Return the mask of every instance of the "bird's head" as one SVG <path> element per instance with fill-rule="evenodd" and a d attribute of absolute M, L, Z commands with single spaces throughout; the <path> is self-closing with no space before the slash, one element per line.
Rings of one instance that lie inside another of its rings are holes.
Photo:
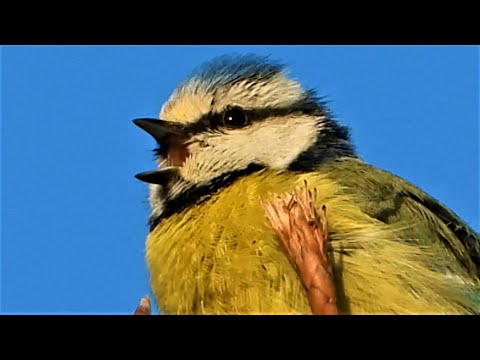
<path fill-rule="evenodd" d="M 201 189 L 205 192 L 236 176 L 264 168 L 277 170 L 310 171 L 325 162 L 348 156 L 355 156 L 347 129 L 332 120 L 323 102 L 316 98 L 313 91 L 303 89 L 299 83 L 285 75 L 284 66 L 264 57 L 248 55 L 220 57 L 204 64 L 193 72 L 173 93 L 160 112 L 160 119 L 135 119 L 135 123 L 155 138 L 159 146 L 155 151 L 158 165 L 156 170 L 138 174 L 137 178 L 150 184 L 151 223 L 167 212 L 169 204 L 178 206 L 182 197 Z"/>

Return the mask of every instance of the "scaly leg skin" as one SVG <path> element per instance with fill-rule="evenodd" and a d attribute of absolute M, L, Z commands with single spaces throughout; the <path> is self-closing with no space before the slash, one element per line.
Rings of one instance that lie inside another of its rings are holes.
<path fill-rule="evenodd" d="M 314 315 L 335 315 L 339 313 L 336 304 L 336 297 L 331 264 L 328 257 L 327 244 L 327 238 L 328 232 L 325 206 L 323 206 L 321 217 L 315 209 L 316 199 L 316 189 L 313 194 L 309 191 L 306 182 L 304 186 L 294 190 L 292 194 L 274 195 L 272 201 L 262 203 L 267 217 L 284 246 L 290 261 L 296 269 L 305 288 L 310 306 Z"/>
<path fill-rule="evenodd" d="M 134 315 L 151 315 L 151 304 L 149 296 L 147 295 L 141 299 L 139 306 L 136 309 L 134 313 Z"/>

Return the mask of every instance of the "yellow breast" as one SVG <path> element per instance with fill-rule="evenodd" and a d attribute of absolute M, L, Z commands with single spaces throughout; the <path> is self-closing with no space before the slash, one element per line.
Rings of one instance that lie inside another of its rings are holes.
<path fill-rule="evenodd" d="M 163 313 L 309 313 L 310 311 L 303 287 L 267 222 L 259 201 L 266 198 L 269 192 L 285 192 L 292 189 L 298 179 L 262 172 L 239 179 L 232 185 L 215 194 L 207 200 L 180 213 L 175 214 L 161 222 L 150 235 L 147 242 L 147 261 L 151 276 L 152 290 Z"/>
<path fill-rule="evenodd" d="M 400 229 L 394 228 L 364 214 L 350 197 L 342 193 L 341 187 L 329 177 L 327 170 L 309 174 L 279 173 L 272 171 L 262 171 L 242 178 L 196 205 L 161 221 L 147 239 L 146 255 L 152 291 L 162 312 L 168 314 L 307 314 L 311 313 L 303 288 L 296 272 L 289 262 L 278 240 L 267 223 L 260 203 L 272 193 L 289 192 L 307 180 L 310 186 L 317 188 L 318 205 L 327 205 L 330 237 L 330 250 L 333 254 L 335 280 L 338 290 L 340 313 L 411 313 L 460 312 L 457 308 L 437 295 L 446 283 L 436 275 L 426 270 L 431 253 L 398 240 Z"/>

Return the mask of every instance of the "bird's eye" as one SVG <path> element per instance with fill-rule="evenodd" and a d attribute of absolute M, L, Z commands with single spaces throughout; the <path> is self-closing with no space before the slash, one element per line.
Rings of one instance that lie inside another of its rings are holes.
<path fill-rule="evenodd" d="M 248 125 L 248 120 L 246 115 L 244 111 L 240 108 L 233 108 L 224 112 L 223 117 L 223 121 L 226 126 L 237 128 L 243 127 L 247 125 Z"/>

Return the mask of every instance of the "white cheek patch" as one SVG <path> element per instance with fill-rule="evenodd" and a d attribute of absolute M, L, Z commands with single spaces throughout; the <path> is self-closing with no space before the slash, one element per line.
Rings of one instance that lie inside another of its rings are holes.
<path fill-rule="evenodd" d="M 192 143 L 189 148 L 190 156 L 185 162 L 181 170 L 181 174 L 184 179 L 195 183 L 208 181 L 226 173 L 247 168 L 251 164 L 260 164 L 272 169 L 285 169 L 304 151 L 308 149 L 316 140 L 317 132 L 321 129 L 318 119 L 305 116 L 273 118 L 253 124 L 244 129 L 227 130 L 222 134 L 200 134 L 195 138 L 206 145 L 202 146 L 197 143 Z"/>
<path fill-rule="evenodd" d="M 254 160 L 273 169 L 283 169 L 289 166 L 301 153 L 309 148 L 315 141 L 317 136 L 318 128 L 317 122 L 312 117 L 292 117 L 287 119 L 283 118 L 274 118 L 265 122 L 255 124 L 243 133 L 243 137 L 240 141 L 246 143 L 251 148 L 249 152 L 255 154 Z"/>
<path fill-rule="evenodd" d="M 208 147 L 197 149 L 189 149 L 191 153 L 180 170 L 181 176 L 186 180 L 195 183 L 200 183 L 207 182 L 223 174 L 237 170 L 245 169 L 250 163 L 244 158 L 242 158 L 235 154 L 236 149 L 223 147 L 209 146 Z"/>

